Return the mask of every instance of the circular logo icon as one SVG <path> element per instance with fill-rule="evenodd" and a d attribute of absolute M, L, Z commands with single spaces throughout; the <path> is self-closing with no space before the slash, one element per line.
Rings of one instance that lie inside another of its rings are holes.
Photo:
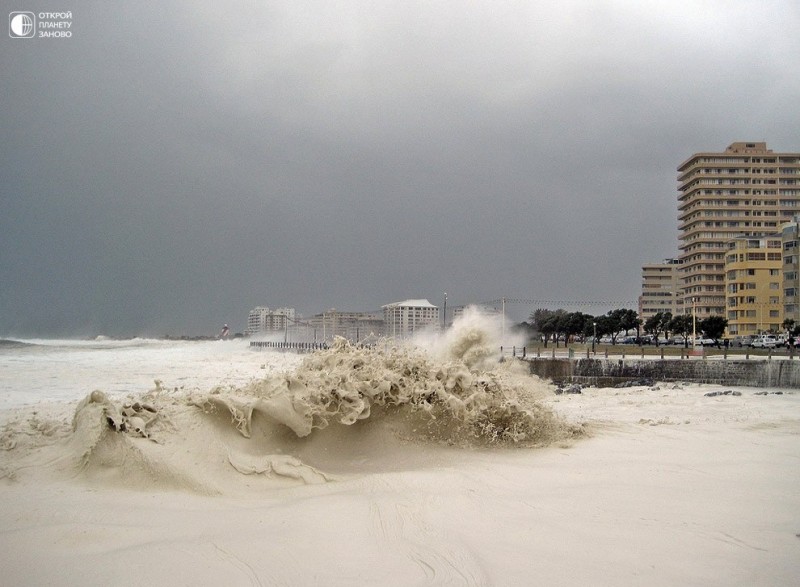
<path fill-rule="evenodd" d="M 10 36 L 15 37 L 28 38 L 34 36 L 34 21 L 31 13 L 12 13 L 9 23 L 10 29 Z"/>

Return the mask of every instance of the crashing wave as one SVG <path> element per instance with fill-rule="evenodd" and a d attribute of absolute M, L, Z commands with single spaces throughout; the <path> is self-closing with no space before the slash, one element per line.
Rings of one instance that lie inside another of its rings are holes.
<path fill-rule="evenodd" d="M 120 402 L 99 391 L 92 392 L 77 407 L 72 419 L 47 420 L 35 415 L 10 421 L 0 435 L 0 479 L 12 481 L 20 474 L 44 474 L 48 470 L 95 481 L 145 488 L 157 485 L 211 494 L 299 484 L 325 483 L 342 475 L 433 466 L 455 457 L 446 447 L 539 447 L 562 442 L 581 435 L 583 428 L 566 423 L 540 401 L 554 389 L 529 373 L 521 361 L 499 362 L 493 335 L 468 324 L 451 330 L 437 349 L 390 345 L 388 340 L 369 349 L 337 338 L 329 349 L 306 355 L 293 371 L 266 377 L 243 387 L 220 387 L 199 395 L 164 388 L 158 381 L 150 392 Z M 443 445 L 441 451 L 430 451 L 430 444 Z"/>
<path fill-rule="evenodd" d="M 288 427 L 299 437 L 305 437 L 332 424 L 351 426 L 374 417 L 413 420 L 412 430 L 420 437 L 458 444 L 510 444 L 545 445 L 572 435 L 576 432 L 535 399 L 535 388 L 545 388 L 541 381 L 531 376 L 521 376 L 510 367 L 499 366 L 497 371 L 471 370 L 467 363 L 455 357 L 470 357 L 474 364 L 485 364 L 484 337 L 471 335 L 461 338 L 448 362 L 436 362 L 421 350 L 408 347 L 394 348 L 360 347 L 338 337 L 330 348 L 308 355 L 294 372 L 256 382 L 234 395 L 212 394 L 196 400 L 195 405 L 208 410 L 221 410 L 230 412 L 232 422 L 243 436 L 250 437 L 253 418 L 261 414 Z"/>

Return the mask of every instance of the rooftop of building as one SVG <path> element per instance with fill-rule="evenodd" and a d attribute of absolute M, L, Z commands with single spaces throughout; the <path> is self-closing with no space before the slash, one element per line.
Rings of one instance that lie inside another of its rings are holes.
<path fill-rule="evenodd" d="M 735 142 L 730 145 L 723 152 L 717 151 L 699 152 L 693 154 L 678 166 L 677 170 L 681 172 L 691 165 L 696 159 L 704 157 L 717 157 L 729 155 L 770 155 L 799 157 L 800 153 L 776 153 L 771 149 L 768 148 L 766 142 Z"/>
<path fill-rule="evenodd" d="M 391 303 L 385 305 L 381 307 L 385 309 L 389 308 L 402 307 L 429 308 L 434 308 L 438 307 L 432 304 L 426 299 L 409 299 L 404 301 Z"/>

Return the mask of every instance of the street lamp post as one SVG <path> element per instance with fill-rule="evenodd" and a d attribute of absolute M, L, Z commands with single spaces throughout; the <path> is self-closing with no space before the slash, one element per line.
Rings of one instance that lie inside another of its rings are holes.
<path fill-rule="evenodd" d="M 502 312 L 501 335 L 501 348 L 502 348 L 504 344 L 505 332 L 505 299 L 503 296 L 502 301 Z"/>
<path fill-rule="evenodd" d="M 596 327 L 597 326 L 596 322 L 593 322 L 593 330 L 592 351 L 593 355 L 595 352 L 596 338 L 597 340 Z"/>
<path fill-rule="evenodd" d="M 446 329 L 446 318 L 447 298 L 447 294 L 448 293 L 444 292 L 443 316 L 442 322 L 443 326 L 442 331 L 443 329 L 443 333 Z"/>

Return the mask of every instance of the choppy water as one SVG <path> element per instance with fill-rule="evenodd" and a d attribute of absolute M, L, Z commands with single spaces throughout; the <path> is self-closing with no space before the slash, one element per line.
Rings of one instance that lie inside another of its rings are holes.
<path fill-rule="evenodd" d="M 193 342 L 144 339 L 118 340 L 38 340 L 0 341 L 0 407 L 10 407 L 56 401 L 77 401 L 95 389 L 100 389 L 113 397 L 144 393 L 154 387 L 154 380 L 160 380 L 164 388 L 192 391 L 209 390 L 217 386 L 241 386 L 273 369 L 285 368 L 299 361 L 295 355 L 275 355 L 266 360 L 264 354 L 250 351 L 247 342 L 242 340 Z"/>

